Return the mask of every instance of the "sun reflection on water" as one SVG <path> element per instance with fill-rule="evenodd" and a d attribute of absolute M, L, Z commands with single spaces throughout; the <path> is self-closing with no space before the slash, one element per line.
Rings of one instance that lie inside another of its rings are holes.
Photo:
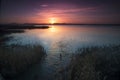
<path fill-rule="evenodd" d="M 57 30 L 53 25 L 49 28 L 50 32 L 57 32 Z"/>

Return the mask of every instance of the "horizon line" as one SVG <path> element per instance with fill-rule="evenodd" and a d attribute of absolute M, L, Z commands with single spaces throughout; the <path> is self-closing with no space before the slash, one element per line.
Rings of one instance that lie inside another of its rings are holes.
<path fill-rule="evenodd" d="M 47 23 L 0 23 L 0 24 L 4 24 L 15 25 L 120 25 L 120 23 L 53 23 L 55 24 Z"/>

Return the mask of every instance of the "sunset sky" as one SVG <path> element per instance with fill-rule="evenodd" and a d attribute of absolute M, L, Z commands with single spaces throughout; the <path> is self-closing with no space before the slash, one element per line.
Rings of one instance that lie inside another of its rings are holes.
<path fill-rule="evenodd" d="M 59 23 L 77 23 L 94 24 L 116 24 L 120 23 L 120 0 L 1 0 L 0 13 L 0 23 L 50 23 L 50 20 L 56 20 L 52 22 Z"/>

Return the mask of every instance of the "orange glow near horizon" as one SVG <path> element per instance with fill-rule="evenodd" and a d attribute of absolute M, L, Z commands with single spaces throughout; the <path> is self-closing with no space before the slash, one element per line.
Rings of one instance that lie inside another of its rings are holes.
<path fill-rule="evenodd" d="M 50 18 L 49 22 L 51 23 L 49 24 L 53 24 L 56 23 L 56 18 Z"/>

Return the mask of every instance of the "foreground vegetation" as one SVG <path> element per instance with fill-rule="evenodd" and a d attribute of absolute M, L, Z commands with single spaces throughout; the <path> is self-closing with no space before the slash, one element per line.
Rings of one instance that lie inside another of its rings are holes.
<path fill-rule="evenodd" d="M 75 56 L 73 56 L 70 64 L 68 68 L 67 69 L 67 77 L 68 79 L 66 80 L 120 80 L 120 45 L 116 45 L 118 46 L 101 47 L 97 47 L 87 48 L 80 49 L 76 52 Z"/>
<path fill-rule="evenodd" d="M 43 47 L 39 45 L 29 46 L 22 46 L 16 45 L 13 45 L 9 46 L 0 46 L 0 75 L 1 75 L 6 78 L 9 77 L 13 77 L 20 73 L 24 71 L 31 66 L 40 61 L 45 54 L 46 53 Z"/>
<path fill-rule="evenodd" d="M 24 29 L 46 29 L 50 27 L 48 26 L 42 26 L 26 25 L 21 25 L 15 24 L 17 25 L 0 25 L 1 26 L 0 29 L 0 37 L 1 35 L 0 40 L 0 80 L 2 79 L 2 77 L 6 78 L 10 78 L 14 77 L 23 72 L 28 68 L 41 60 L 46 53 L 43 47 L 39 45 L 29 46 L 30 45 L 25 46 L 15 45 L 5 46 L 5 42 L 10 40 L 13 37 L 7 37 L 6 35 L 13 33 L 20 33 L 24 32 Z"/>

